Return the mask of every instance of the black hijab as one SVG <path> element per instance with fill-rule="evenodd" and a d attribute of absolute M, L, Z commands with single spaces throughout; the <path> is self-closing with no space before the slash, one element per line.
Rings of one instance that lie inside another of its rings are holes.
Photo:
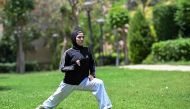
<path fill-rule="evenodd" d="M 76 38 L 79 33 L 83 33 L 83 31 L 79 28 L 75 29 L 71 34 L 71 40 L 74 48 L 78 48 L 79 49 L 83 48 L 83 46 L 79 46 L 76 42 Z"/>

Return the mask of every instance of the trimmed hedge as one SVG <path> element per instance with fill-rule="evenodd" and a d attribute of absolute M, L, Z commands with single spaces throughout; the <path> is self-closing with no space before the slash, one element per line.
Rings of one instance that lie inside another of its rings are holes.
<path fill-rule="evenodd" d="M 113 54 L 104 54 L 103 58 L 102 56 L 103 60 L 103 65 L 115 65 L 116 63 L 117 54 L 115 53 L 111 53 Z M 121 52 L 119 57 L 120 59 L 120 64 L 123 63 L 124 59 L 124 54 L 122 53 Z M 96 54 L 95 57 L 96 63 L 98 64 L 100 60 L 100 58 L 99 54 Z"/>
<path fill-rule="evenodd" d="M 0 63 L 0 73 L 5 73 L 16 72 L 16 63 Z M 39 71 L 40 69 L 39 65 L 36 61 L 32 61 L 30 62 L 26 62 L 25 69 L 26 72 L 33 71 Z"/>
<path fill-rule="evenodd" d="M 2 73 L 15 72 L 16 70 L 16 64 L 14 63 L 0 63 L 0 72 Z"/>
<path fill-rule="evenodd" d="M 25 68 L 26 66 L 25 70 L 26 72 L 33 71 L 39 71 L 40 70 L 40 66 L 38 62 L 36 61 L 29 61 L 31 62 L 26 62 L 26 64 Z"/>
<path fill-rule="evenodd" d="M 186 38 L 182 39 L 172 40 L 157 42 L 159 43 L 154 43 L 152 47 L 152 52 L 154 59 L 156 59 L 158 61 L 190 61 L 190 38 Z"/>
<path fill-rule="evenodd" d="M 16 42 L 12 40 L 14 40 L 14 38 L 10 38 L 13 36 L 3 36 L 1 40 L 0 41 L 0 52 L 1 50 L 0 57 L 0 63 L 11 63 L 16 61 L 16 53 L 17 55 L 16 50 Z"/>

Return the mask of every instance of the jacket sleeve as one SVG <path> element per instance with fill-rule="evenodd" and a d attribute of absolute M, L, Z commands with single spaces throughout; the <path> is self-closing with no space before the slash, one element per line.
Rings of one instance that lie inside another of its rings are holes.
<path fill-rule="evenodd" d="M 91 50 L 88 48 L 89 54 L 90 61 L 89 59 L 90 62 L 89 63 L 90 74 L 95 77 L 96 77 L 96 76 L 95 72 L 96 74 L 95 66 L 95 62 L 93 58 Z"/>
<path fill-rule="evenodd" d="M 70 61 L 69 63 L 70 59 L 70 58 L 67 52 L 67 50 L 63 55 L 61 59 L 59 69 L 63 72 L 73 71 L 75 69 L 76 65 L 76 64 L 69 65 Z"/>

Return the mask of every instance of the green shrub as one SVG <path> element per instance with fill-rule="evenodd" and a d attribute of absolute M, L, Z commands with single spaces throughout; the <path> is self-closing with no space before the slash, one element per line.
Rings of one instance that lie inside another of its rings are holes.
<path fill-rule="evenodd" d="M 103 59 L 103 65 L 115 65 L 116 63 L 117 54 L 115 53 L 111 53 L 113 54 L 104 54 Z M 98 64 L 100 60 L 100 56 L 101 55 L 97 54 L 95 56 L 96 63 Z M 120 63 L 122 63 L 124 59 L 124 55 L 122 52 L 120 55 Z"/>
<path fill-rule="evenodd" d="M 26 66 L 25 70 L 26 72 L 31 71 L 39 71 L 40 69 L 40 67 L 37 61 L 29 61 L 31 62 L 26 62 L 26 64 L 25 68 Z"/>
<path fill-rule="evenodd" d="M 152 49 L 152 53 L 155 59 L 162 62 L 167 61 L 189 61 L 190 59 L 190 40 L 189 38 L 187 39 L 181 39 L 173 40 L 163 41 L 156 43 L 153 44 Z"/>
<path fill-rule="evenodd" d="M 0 63 L 0 72 L 3 73 L 15 72 L 16 70 L 16 64 L 14 63 Z"/>
<path fill-rule="evenodd" d="M 145 64 L 153 64 L 157 63 L 157 60 L 155 60 L 153 54 L 151 52 L 143 61 L 142 63 Z"/>
<path fill-rule="evenodd" d="M 0 73 L 5 73 L 16 72 L 16 63 L 0 63 Z M 35 61 L 29 61 L 31 62 L 26 62 L 25 69 L 26 72 L 33 71 L 39 71 L 40 69 L 39 64 Z"/>
<path fill-rule="evenodd" d="M 161 40 L 176 39 L 178 36 L 178 32 L 179 28 L 176 23 L 174 19 L 175 19 L 175 16 L 174 16 L 177 10 L 177 6 L 175 5 L 159 5 L 155 7 L 154 6 L 153 13 L 153 24 L 155 28 L 156 32 L 157 38 L 159 41 Z"/>
<path fill-rule="evenodd" d="M 14 39 L 9 36 L 10 37 L 6 36 L 3 36 L 2 40 L 0 40 L 0 53 L 1 51 L 0 56 L 0 63 L 9 63 L 17 61 L 16 60 L 16 54 L 15 41 L 13 41 Z"/>
<path fill-rule="evenodd" d="M 151 46 L 154 40 L 152 36 L 151 38 L 150 31 L 150 29 L 148 23 L 145 18 L 141 11 L 138 10 L 135 14 L 133 18 L 130 20 L 129 25 L 128 41 L 128 49 L 130 62 L 135 63 L 141 63 L 143 59 L 147 57 L 147 56 L 150 52 L 151 48 Z"/>
<path fill-rule="evenodd" d="M 180 0 L 180 2 L 178 4 L 178 9 L 176 13 L 176 17 L 175 19 L 180 28 L 179 35 L 185 37 L 190 37 L 190 4 L 189 0 Z"/>

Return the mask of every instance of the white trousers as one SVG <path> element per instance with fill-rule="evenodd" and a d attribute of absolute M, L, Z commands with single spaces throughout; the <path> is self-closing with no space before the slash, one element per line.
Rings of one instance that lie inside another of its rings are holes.
<path fill-rule="evenodd" d="M 48 109 L 51 109 L 55 107 L 71 93 L 72 91 L 77 90 L 92 91 L 92 93 L 96 98 L 99 104 L 99 109 L 107 109 L 112 107 L 111 101 L 110 100 L 106 92 L 103 81 L 99 79 L 95 78 L 94 79 L 90 81 L 88 77 L 86 78 L 78 85 L 70 85 L 63 82 L 61 82 L 59 86 L 56 91 L 55 91 L 53 95 L 51 95 L 45 102 L 44 100 L 43 106 Z"/>

